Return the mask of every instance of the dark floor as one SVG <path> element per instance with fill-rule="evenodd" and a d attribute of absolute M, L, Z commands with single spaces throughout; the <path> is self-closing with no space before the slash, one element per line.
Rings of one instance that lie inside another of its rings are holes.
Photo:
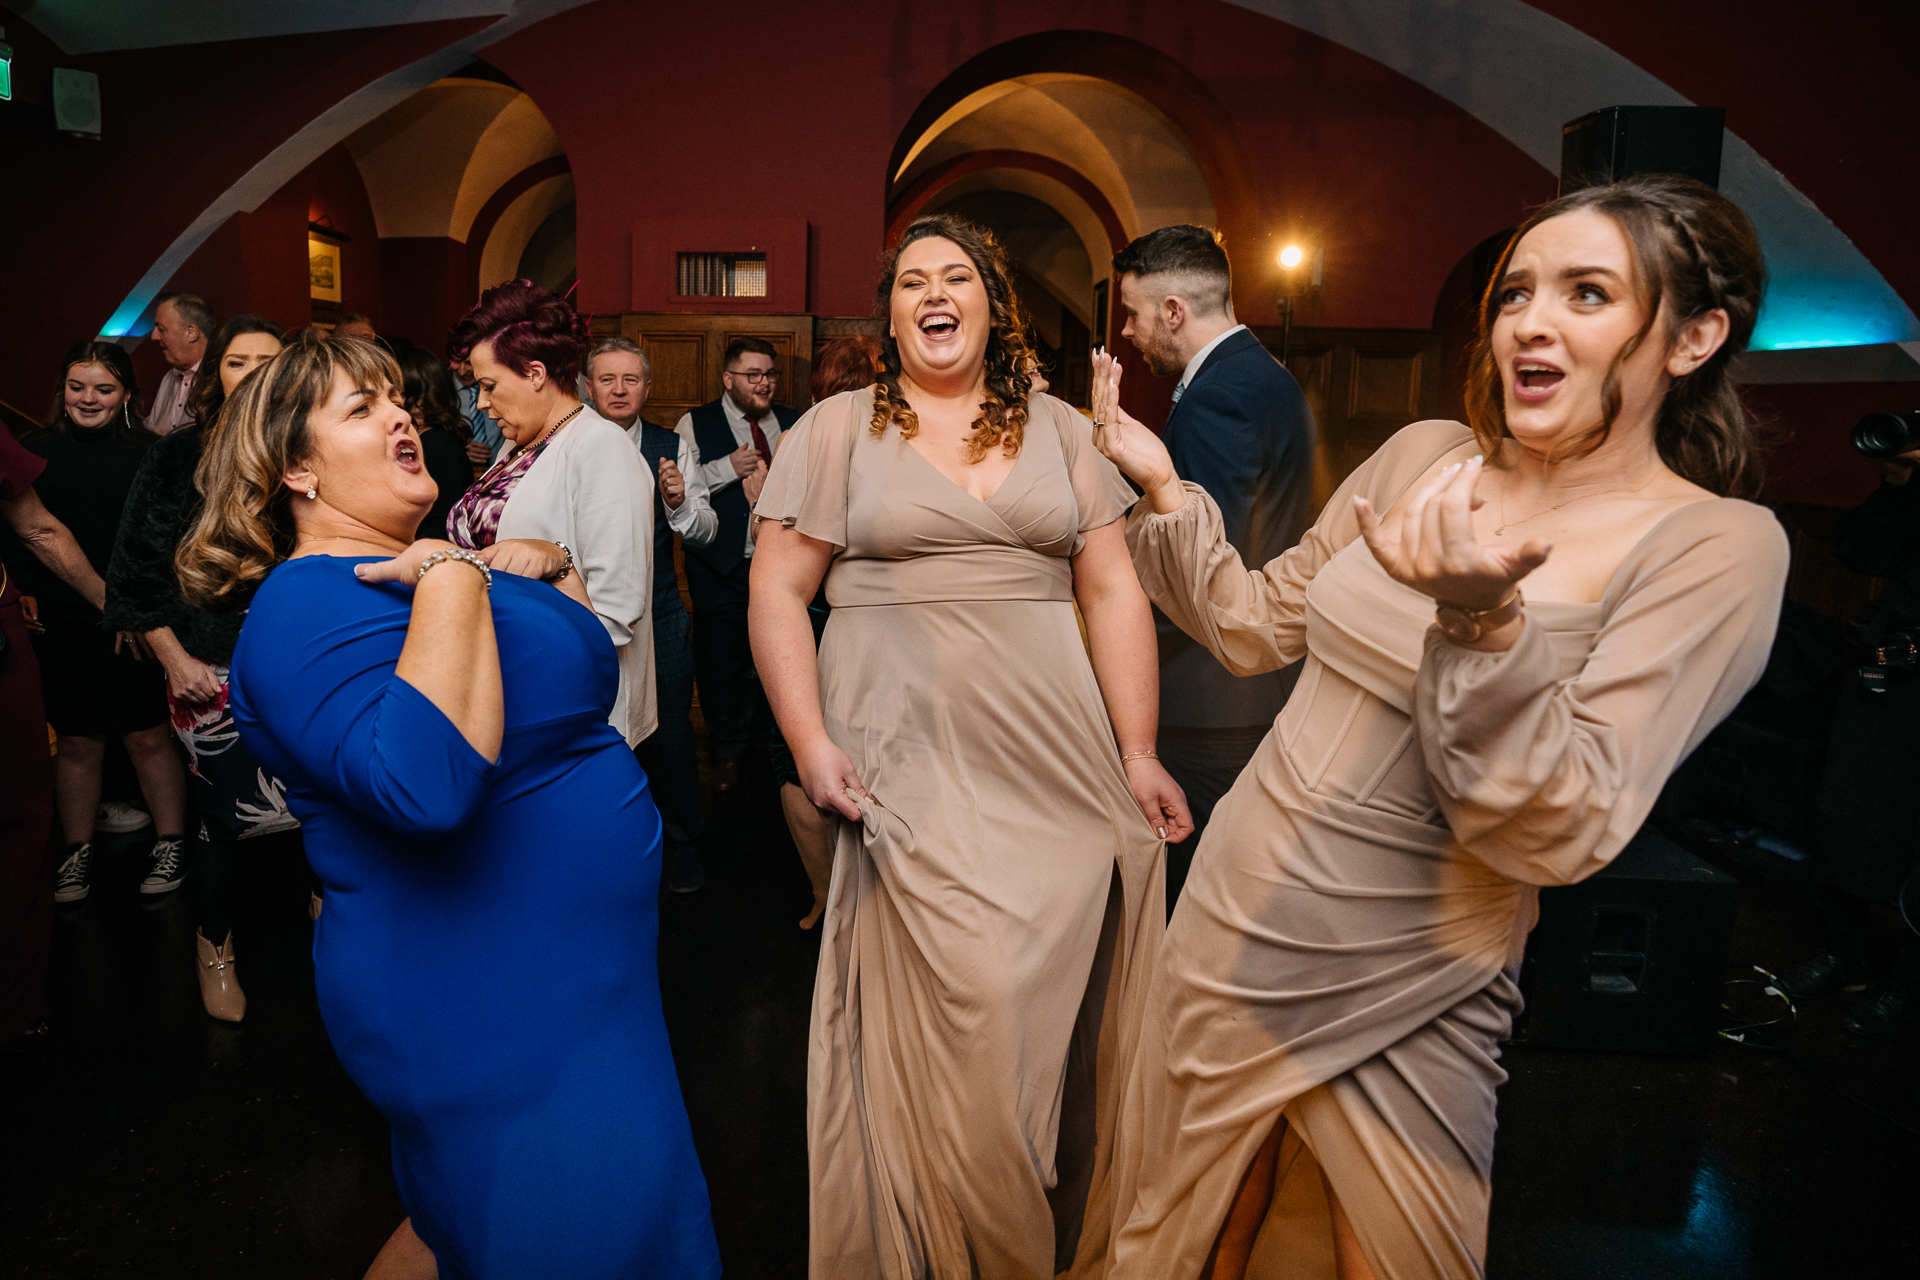
<path fill-rule="evenodd" d="M 54 1034 L 0 1053 L 0 1092 L 8 1112 L 0 1139 L 0 1276 L 356 1280 L 402 1214 L 388 1171 L 386 1128 L 338 1068 L 317 1015 L 310 972 L 304 867 L 295 837 L 262 840 L 236 939 L 250 1012 L 237 1027 L 205 1018 L 196 994 L 187 893 L 143 901 L 136 892 L 139 838 L 107 846 L 90 900 L 61 912 L 57 935 Z M 1488 1273 L 1494 1280 L 1683 1277 L 1893 1277 L 1920 1273 L 1920 1107 L 1911 1066 L 1920 1041 L 1870 1045 L 1839 1032 L 1837 1003 L 1805 1009 L 1784 1054 L 1725 1045 L 1705 1061 L 1514 1049 L 1502 1102 Z M 794 927 L 808 895 L 772 795 L 764 790 L 721 806 L 711 842 L 709 887 L 690 897 L 663 896 L 661 969 L 667 1014 L 729 1278 L 798 1277 L 805 1273 L 804 1083 L 806 1018 L 817 944 Z M 1754 889 L 1744 897 L 1735 961 L 1783 965 L 1801 946 L 1778 891 Z"/>

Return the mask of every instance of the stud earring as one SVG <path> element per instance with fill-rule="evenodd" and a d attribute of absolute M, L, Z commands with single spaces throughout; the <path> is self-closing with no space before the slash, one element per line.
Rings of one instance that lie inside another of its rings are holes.
<path fill-rule="evenodd" d="M 310 485 L 305 492 L 305 495 L 308 500 L 315 500 L 317 497 L 317 490 L 315 486 Z"/>

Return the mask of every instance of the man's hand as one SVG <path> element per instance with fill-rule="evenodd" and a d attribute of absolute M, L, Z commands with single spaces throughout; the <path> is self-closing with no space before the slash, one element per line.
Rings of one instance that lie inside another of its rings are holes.
<path fill-rule="evenodd" d="M 1880 471 L 1884 482 L 1897 486 L 1904 486 L 1912 477 L 1916 462 L 1920 462 L 1920 449 L 1906 451 L 1894 459 L 1883 460 L 1880 464 Z"/>
<path fill-rule="evenodd" d="M 765 465 L 765 460 L 756 448 L 750 442 L 728 456 L 737 475 L 744 480 L 755 467 Z"/>
<path fill-rule="evenodd" d="M 492 458 L 492 452 L 485 443 L 477 439 L 468 441 L 464 448 L 470 464 L 481 468 L 490 465 Z"/>
<path fill-rule="evenodd" d="M 678 510 L 685 500 L 685 480 L 672 459 L 662 458 L 659 463 L 658 484 L 662 501 L 669 510 Z"/>
<path fill-rule="evenodd" d="M 197 706 L 202 706 L 212 702 L 220 696 L 221 684 L 218 676 L 209 665 L 182 652 L 165 668 L 170 690 L 175 700 Z"/>

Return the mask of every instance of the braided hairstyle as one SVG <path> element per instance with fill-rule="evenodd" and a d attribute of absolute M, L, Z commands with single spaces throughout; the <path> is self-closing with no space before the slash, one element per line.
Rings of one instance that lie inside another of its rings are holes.
<path fill-rule="evenodd" d="M 1700 181 L 1672 175 L 1644 175 L 1575 192 L 1542 206 L 1517 229 L 1498 262 L 1481 305 L 1478 333 L 1467 384 L 1467 417 L 1480 445 L 1490 459 L 1510 433 L 1505 422 L 1504 375 L 1493 357 L 1491 334 L 1513 250 L 1531 230 L 1550 219 L 1583 210 L 1604 214 L 1619 226 L 1629 245 L 1636 291 L 1647 319 L 1616 355 L 1601 389 L 1602 421 L 1555 450 L 1563 458 L 1583 456 L 1605 443 L 1623 405 L 1619 370 L 1664 319 L 1666 341 L 1675 341 L 1686 323 L 1715 309 L 1724 309 L 1731 323 L 1727 339 L 1706 361 L 1688 373 L 1674 377 L 1656 414 L 1655 445 L 1664 463 L 1678 475 L 1721 496 L 1755 497 L 1764 478 L 1754 432 L 1729 369 L 1752 335 L 1767 283 L 1767 270 L 1757 236 L 1748 218 L 1733 202 Z"/>
<path fill-rule="evenodd" d="M 1014 292 L 1006 253 L 990 231 L 954 214 L 930 214 L 917 217 L 883 258 L 876 294 L 877 313 L 888 316 L 901 253 L 912 244 L 930 238 L 946 239 L 961 248 L 975 266 L 989 299 L 991 324 L 984 357 L 986 392 L 968 444 L 968 460 L 976 463 L 997 445 L 1008 458 L 1019 454 L 1027 418 L 1031 381 L 1028 370 L 1039 363 L 1029 341 L 1026 317 Z M 896 339 L 889 331 L 880 338 L 880 360 L 876 375 L 871 431 L 876 438 L 882 436 L 890 422 L 898 425 L 902 439 L 912 439 L 918 432 L 918 415 L 904 397 L 900 385 L 902 363 Z"/>

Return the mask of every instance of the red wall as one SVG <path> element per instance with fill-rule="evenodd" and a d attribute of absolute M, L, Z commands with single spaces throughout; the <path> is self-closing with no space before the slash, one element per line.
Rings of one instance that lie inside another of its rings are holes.
<path fill-rule="evenodd" d="M 484 53 L 530 93 L 557 129 L 572 162 L 578 196 L 582 308 L 614 312 L 630 305 L 633 223 L 639 219 L 728 219 L 775 214 L 804 217 L 813 228 L 810 310 L 829 315 L 866 315 L 884 228 L 887 158 L 909 116 L 938 82 L 971 56 L 1014 37 L 1054 29 L 1100 30 L 1142 41 L 1189 67 L 1222 102 L 1257 173 L 1262 230 L 1311 236 L 1328 247 L 1320 324 L 1424 327 L 1440 284 L 1463 251 L 1553 190 L 1553 177 L 1467 114 L 1381 66 L 1310 35 L 1217 0 L 1119 7 L 1076 0 L 1035 0 L 1020 6 L 920 6 L 883 0 L 851 0 L 832 8 L 753 0 L 719 10 L 600 1 L 541 22 Z M 685 57 L 685 50 L 711 48 L 721 32 L 752 31 L 755 48 L 769 51 L 769 71 L 744 92 L 723 84 L 710 59 Z M 1251 321 L 1276 319 L 1270 300 L 1255 290 Z M 1271 270 L 1251 245 L 1241 250 L 1242 272 Z"/>
<path fill-rule="evenodd" d="M 16 180 L 12 198 L 0 203 L 0 246 L 5 246 L 9 294 L 34 300 L 42 320 L 9 333 L 8 358 L 0 364 L 0 397 L 22 406 L 37 405 L 54 379 L 59 352 L 77 337 L 96 333 L 147 270 L 207 206 L 277 145 L 356 89 L 488 24 L 485 18 L 79 56 L 62 54 L 16 14 L 1 10 L 22 85 L 18 99 L 0 105 L 0 151 Z M 53 129 L 46 91 L 54 65 L 94 71 L 101 82 L 103 141 L 62 138 Z"/>

